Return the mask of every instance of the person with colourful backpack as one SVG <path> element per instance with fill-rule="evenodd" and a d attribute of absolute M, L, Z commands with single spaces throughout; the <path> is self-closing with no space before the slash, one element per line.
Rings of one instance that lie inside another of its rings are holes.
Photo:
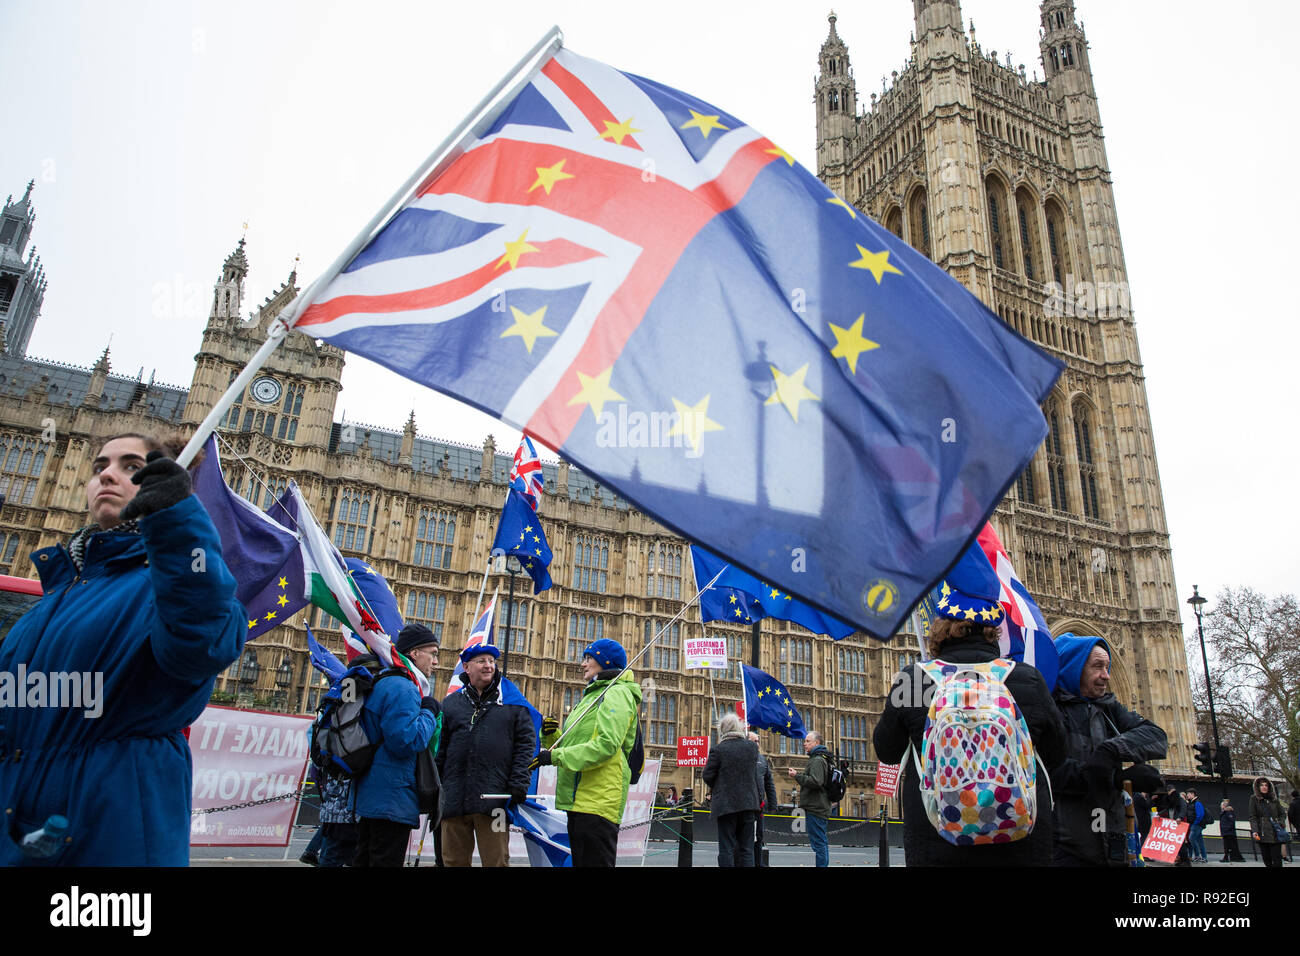
<path fill-rule="evenodd" d="M 932 595 L 936 614 L 927 637 L 931 659 L 911 665 L 896 677 L 872 738 L 880 762 L 903 765 L 904 852 L 907 866 L 995 866 L 1050 865 L 1052 848 L 1050 769 L 1065 759 L 1064 727 L 1044 678 L 1035 667 L 1000 657 L 998 625 L 1003 616 L 996 576 L 985 560 L 983 567 L 968 553 Z"/>

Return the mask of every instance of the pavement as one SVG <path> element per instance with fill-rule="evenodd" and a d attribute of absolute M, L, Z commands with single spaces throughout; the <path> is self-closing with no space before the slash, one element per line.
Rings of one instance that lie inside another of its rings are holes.
<path fill-rule="evenodd" d="M 295 828 L 289 847 L 194 847 L 191 851 L 191 866 L 215 867 L 274 866 L 307 867 L 298 860 L 314 831 L 310 828 Z M 645 860 L 620 860 L 619 866 L 677 867 L 679 850 L 677 842 L 649 841 Z M 880 863 L 877 847 L 832 847 L 830 852 L 831 866 L 876 867 Z M 769 845 L 769 858 L 771 867 L 813 866 L 813 854 L 807 846 Z M 693 867 L 717 867 L 717 842 L 700 841 L 693 846 L 692 861 Z M 1254 861 L 1247 851 L 1245 863 L 1220 863 L 1217 855 L 1212 854 L 1209 863 L 1193 865 L 1195 869 L 1213 868 L 1232 869 L 1263 866 L 1262 858 Z M 903 867 L 905 863 L 901 846 L 890 846 L 890 866 Z M 527 858 L 512 857 L 511 866 L 529 866 Z M 426 844 L 427 855 L 420 865 L 432 865 L 431 845 Z"/>

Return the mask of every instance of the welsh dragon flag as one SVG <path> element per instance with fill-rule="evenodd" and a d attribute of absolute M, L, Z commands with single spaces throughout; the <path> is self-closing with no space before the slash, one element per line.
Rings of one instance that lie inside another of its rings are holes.
<path fill-rule="evenodd" d="M 426 677 L 396 650 L 349 573 L 344 559 L 317 522 L 295 482 L 291 482 L 271 514 L 288 527 L 296 528 L 303 562 L 305 595 L 308 602 L 329 614 L 361 638 L 384 664 L 404 671 L 419 687 L 423 697 L 429 694 L 430 686 Z"/>

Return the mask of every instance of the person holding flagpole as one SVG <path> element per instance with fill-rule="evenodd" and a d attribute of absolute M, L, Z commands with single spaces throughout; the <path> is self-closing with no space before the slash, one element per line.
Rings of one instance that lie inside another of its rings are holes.
<path fill-rule="evenodd" d="M 556 808 L 568 812 L 568 830 L 574 867 L 613 867 L 616 863 L 617 839 L 630 783 L 628 756 L 636 741 L 641 689 L 627 663 L 627 654 L 620 643 L 604 637 L 592 643 L 583 652 L 582 673 L 587 682 L 583 695 L 565 720 L 562 733 L 553 718 L 543 722 L 543 748 L 529 769 L 550 764 L 557 767 Z"/>
<path fill-rule="evenodd" d="M 43 549 L 31 555 L 46 595 L 17 621 L 0 648 L 0 673 L 85 675 L 89 697 L 83 707 L 13 706 L 11 699 L 0 698 L 0 805 L 6 809 L 0 835 L 0 865 L 129 866 L 187 866 L 189 861 L 192 759 L 182 731 L 203 713 L 217 675 L 240 656 L 248 626 L 217 532 L 202 504 L 192 495 L 190 474 L 170 457 L 176 450 L 140 433 L 109 437 L 89 463 L 85 492 L 90 522 L 66 544 Z M 37 857 L 21 841 L 59 817 L 66 834 L 52 855 Z"/>

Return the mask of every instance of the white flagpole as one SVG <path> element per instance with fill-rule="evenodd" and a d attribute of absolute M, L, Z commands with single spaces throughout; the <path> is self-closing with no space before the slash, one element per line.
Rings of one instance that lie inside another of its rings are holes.
<path fill-rule="evenodd" d="M 547 33 L 493 88 L 464 120 L 443 140 L 429 157 L 370 221 L 325 271 L 281 311 L 265 342 L 204 420 L 177 459 L 177 463 L 187 467 L 234 401 L 284 338 L 313 297 L 340 273 L 370 240 L 405 203 L 411 193 L 429 177 L 439 172 L 439 165 L 453 153 L 477 124 L 491 124 L 540 67 L 543 60 L 563 45 L 563 33 L 554 25 Z M 504 98 L 496 99 L 513 79 L 515 84 Z M 525 67 L 534 60 L 530 69 L 524 74 Z"/>

